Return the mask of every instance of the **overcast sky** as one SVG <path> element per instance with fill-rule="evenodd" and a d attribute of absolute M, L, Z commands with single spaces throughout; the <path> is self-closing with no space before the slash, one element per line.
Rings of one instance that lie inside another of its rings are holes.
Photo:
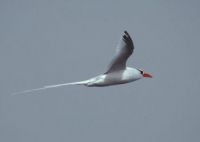
<path fill-rule="evenodd" d="M 0 0 L 0 7 L 0 130 L 0 142 L 103 142 L 200 142 L 200 88 L 199 84 L 200 80 L 199 54 L 200 50 L 199 44 L 200 40 L 200 1 L 195 0 L 116 0 L 48 0 Z M 82 86 L 71 86 L 56 88 L 26 95 L 10 96 L 13 92 L 40 87 L 47 85 L 83 80 L 105 72 L 117 44 L 125 29 L 134 38 L 135 50 L 134 55 L 128 60 L 128 66 L 143 69 L 153 75 L 154 79 L 144 79 L 124 85 L 99 88 L 89 88 Z"/>

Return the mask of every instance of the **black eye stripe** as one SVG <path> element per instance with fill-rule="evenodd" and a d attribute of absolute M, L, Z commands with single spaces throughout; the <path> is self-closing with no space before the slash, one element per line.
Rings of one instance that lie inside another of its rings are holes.
<path fill-rule="evenodd" d="M 145 71 L 143 71 L 139 69 L 138 69 L 142 75 L 144 72 Z"/>

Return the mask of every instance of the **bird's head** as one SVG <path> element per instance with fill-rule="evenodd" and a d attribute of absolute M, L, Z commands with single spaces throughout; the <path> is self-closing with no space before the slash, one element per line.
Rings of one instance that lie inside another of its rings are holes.
<path fill-rule="evenodd" d="M 145 78 L 152 78 L 152 75 L 140 69 L 137 70 L 139 70 L 141 75 Z"/>

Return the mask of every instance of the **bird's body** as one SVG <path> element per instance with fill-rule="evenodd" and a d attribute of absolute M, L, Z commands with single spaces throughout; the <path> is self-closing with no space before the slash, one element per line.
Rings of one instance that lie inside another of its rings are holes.
<path fill-rule="evenodd" d="M 107 71 L 103 74 L 97 76 L 87 80 L 83 81 L 68 83 L 53 85 L 45 86 L 41 88 L 32 89 L 30 90 L 26 90 L 21 92 L 15 93 L 13 94 L 22 94 L 31 92 L 35 91 L 44 90 L 49 88 L 53 88 L 62 86 L 71 85 L 84 85 L 88 87 L 99 87 L 115 85 L 120 84 L 128 83 L 142 78 L 145 77 L 151 78 L 152 76 L 149 74 L 144 72 L 144 71 L 134 68 L 128 67 L 126 66 L 126 62 L 130 55 L 133 53 L 134 49 L 134 45 L 132 40 L 130 36 L 127 31 L 124 31 L 124 36 L 123 34 L 122 38 L 117 46 L 117 49 L 115 55 L 112 60 L 109 66 Z"/>
<path fill-rule="evenodd" d="M 142 76 L 138 70 L 133 68 L 128 67 L 127 66 L 125 70 L 121 70 L 108 73 L 105 73 L 92 78 L 85 81 L 79 82 L 76 83 L 79 85 L 84 85 L 90 87 L 101 87 L 113 85 L 128 83 L 134 81 L 135 81 L 141 78 Z"/>

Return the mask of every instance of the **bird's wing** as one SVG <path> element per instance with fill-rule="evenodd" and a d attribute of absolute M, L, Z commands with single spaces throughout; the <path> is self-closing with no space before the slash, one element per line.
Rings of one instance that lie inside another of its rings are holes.
<path fill-rule="evenodd" d="M 121 40 L 120 41 L 117 47 L 116 52 L 112 60 L 106 73 L 108 73 L 119 70 L 122 70 L 126 68 L 126 62 L 129 57 L 133 52 L 134 48 L 134 45 L 132 40 L 130 36 L 127 31 L 124 31 L 124 33 Z"/>

